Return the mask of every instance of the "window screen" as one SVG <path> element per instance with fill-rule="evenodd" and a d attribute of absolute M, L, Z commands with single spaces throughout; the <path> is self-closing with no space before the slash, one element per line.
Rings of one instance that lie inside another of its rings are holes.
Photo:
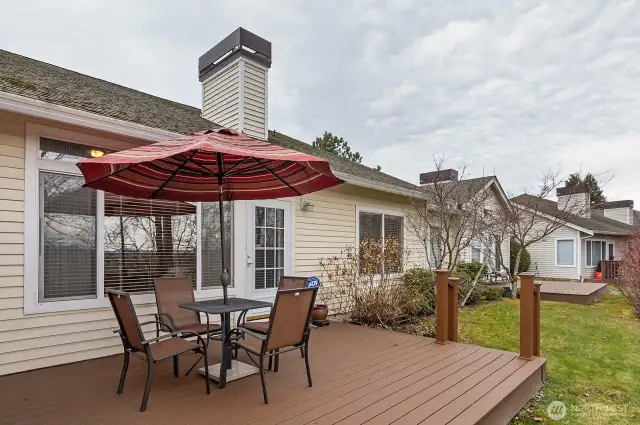
<path fill-rule="evenodd" d="M 39 216 L 40 262 L 39 302 L 96 297 L 96 191 L 82 187 L 84 178 L 48 172 L 39 172 L 40 212 Z"/>
<path fill-rule="evenodd" d="M 557 240 L 557 260 L 556 258 L 557 265 L 562 265 L 573 266 L 575 257 L 574 246 L 574 240 Z"/>

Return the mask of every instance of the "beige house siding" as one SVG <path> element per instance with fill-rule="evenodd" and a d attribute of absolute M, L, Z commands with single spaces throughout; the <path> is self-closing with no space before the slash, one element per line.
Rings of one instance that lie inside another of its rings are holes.
<path fill-rule="evenodd" d="M 0 111 L 0 375 L 114 354 L 121 351 L 120 340 L 111 333 L 117 325 L 110 308 L 66 312 L 24 315 L 24 223 L 25 133 L 27 117 Z M 37 119 L 29 118 L 29 122 L 105 137 L 105 134 Z M 142 320 L 151 319 L 155 306 L 141 306 L 136 308 Z M 139 140 L 120 138 L 110 135 L 108 137 L 125 142 L 139 144 Z"/>
<path fill-rule="evenodd" d="M 267 70 L 253 64 L 249 61 L 244 61 L 244 80 L 243 85 L 244 89 L 243 108 L 243 113 L 244 121 L 243 132 L 253 137 L 264 139 L 265 137 L 267 125 L 267 109 L 266 105 L 267 89 Z"/>
<path fill-rule="evenodd" d="M 240 79 L 240 73 L 239 60 L 235 60 L 223 69 L 207 77 L 203 82 L 203 118 L 210 120 L 226 127 L 238 129 L 239 127 L 240 87 L 239 83 Z"/>
<path fill-rule="evenodd" d="M 295 209 L 294 228 L 295 226 L 294 253 L 295 274 L 303 276 L 313 276 L 322 277 L 322 271 L 319 263 L 322 258 L 337 256 L 348 246 L 355 246 L 357 238 L 356 233 L 356 224 L 357 208 L 377 209 L 396 212 L 401 214 L 409 211 L 410 206 L 406 198 L 400 196 L 357 187 L 346 184 L 341 186 L 303 197 L 312 202 L 314 206 L 313 211 L 302 211 L 298 208 Z M 405 218 L 404 242 L 409 254 L 405 261 L 405 268 L 426 267 L 423 245 L 407 228 Z M 323 281 L 324 286 L 328 283 Z"/>
<path fill-rule="evenodd" d="M 556 278 L 574 280 L 578 280 L 580 276 L 579 269 L 580 262 L 578 257 L 580 238 L 580 232 L 566 226 L 565 225 L 551 234 L 540 241 L 529 246 L 528 250 L 531 256 L 531 263 L 528 272 L 533 272 L 539 277 Z M 575 239 L 575 253 L 574 266 L 556 266 L 556 241 L 559 239 Z"/>

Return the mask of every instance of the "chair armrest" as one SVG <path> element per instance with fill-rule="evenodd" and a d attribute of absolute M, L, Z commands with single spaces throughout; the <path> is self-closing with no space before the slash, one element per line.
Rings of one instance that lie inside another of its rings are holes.
<path fill-rule="evenodd" d="M 141 341 L 141 344 L 145 345 L 153 342 L 157 342 L 166 339 L 176 337 L 187 336 L 192 337 L 196 337 L 199 343 L 204 344 L 203 338 L 199 335 L 193 332 L 187 331 L 178 331 L 162 335 L 158 337 L 145 340 Z M 152 321 L 147 323 L 153 323 Z"/>
<path fill-rule="evenodd" d="M 239 327 L 241 328 L 235 328 L 230 330 L 230 331 L 227 335 L 227 339 L 229 339 L 231 335 L 235 332 L 249 335 L 261 341 L 265 341 L 266 339 L 266 335 L 259 334 L 244 328 Z"/>
<path fill-rule="evenodd" d="M 157 321 L 159 321 L 164 322 L 163 318 L 166 318 L 166 321 L 165 326 L 171 330 L 172 331 L 176 329 L 176 326 L 174 321 L 173 320 L 172 316 L 166 313 L 155 313 L 154 316 L 155 316 Z"/>

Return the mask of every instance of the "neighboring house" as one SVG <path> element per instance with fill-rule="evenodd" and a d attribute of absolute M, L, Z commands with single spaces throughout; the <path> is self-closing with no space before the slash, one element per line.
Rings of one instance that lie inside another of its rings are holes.
<path fill-rule="evenodd" d="M 404 213 L 417 186 L 310 146 L 306 143 L 268 129 L 268 71 L 271 65 L 271 43 L 240 28 L 200 58 L 199 69 L 203 92 L 202 109 L 184 105 L 12 53 L 0 50 L 0 375 L 114 354 L 121 352 L 120 340 L 111 333 L 117 325 L 103 289 L 121 286 L 132 292 L 138 313 L 146 319 L 156 311 L 150 285 L 153 277 L 182 273 L 193 277 L 196 299 L 221 297 L 219 282 L 219 234 L 216 227 L 217 206 L 211 203 L 151 209 L 141 204 L 134 218 L 117 212 L 134 206 L 130 201 L 81 187 L 83 181 L 75 163 L 79 159 L 150 143 L 217 126 L 226 126 L 278 145 L 327 158 L 335 174 L 347 183 L 335 188 L 299 198 L 264 201 L 238 201 L 228 210 L 232 279 L 231 295 L 272 300 L 279 275 L 321 276 L 320 258 L 337 255 L 348 245 L 357 245 L 361 238 L 374 235 L 399 238 L 414 255 L 406 264 L 426 265 L 421 243 L 406 229 Z"/>
<path fill-rule="evenodd" d="M 600 260 L 619 259 L 619 247 L 634 230 L 633 223 L 633 201 L 621 201 L 605 203 L 596 209 L 591 208 L 588 189 L 584 188 L 557 188 L 558 202 L 538 198 L 528 195 L 521 195 L 511 199 L 512 203 L 527 206 L 535 203 L 540 214 L 549 217 L 561 217 L 563 225 L 542 240 L 531 245 L 528 249 L 531 256 L 530 271 L 541 277 L 574 280 L 593 279 Z"/>
<path fill-rule="evenodd" d="M 502 217 L 510 208 L 509 200 L 496 176 L 490 176 L 458 180 L 458 172 L 452 168 L 425 173 L 420 174 L 421 192 L 428 201 L 444 196 L 452 211 L 464 208 L 483 209 L 482 214 L 494 214 Z M 498 249 L 503 257 L 503 263 L 505 267 L 509 268 L 510 237 L 499 242 L 492 234 L 485 234 L 473 239 L 469 245 L 461 250 L 459 262 L 475 261 L 484 263 L 493 271 L 501 271 Z M 438 240 L 430 235 L 431 247 L 428 256 L 428 262 L 431 266 L 439 263 L 437 256 L 442 250 L 435 246 Z M 429 189 L 436 184 L 444 185 L 439 189 Z M 443 203 L 442 199 L 434 202 Z M 491 220 L 487 216 L 487 221 Z M 429 229 L 433 234 L 433 229 Z"/>

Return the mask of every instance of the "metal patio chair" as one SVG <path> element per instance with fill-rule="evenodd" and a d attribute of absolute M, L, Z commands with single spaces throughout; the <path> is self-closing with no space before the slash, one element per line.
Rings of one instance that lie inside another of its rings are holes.
<path fill-rule="evenodd" d="M 236 336 L 233 347 L 245 350 L 252 361 L 259 367 L 264 400 L 268 405 L 268 397 L 265 379 L 264 359 L 275 357 L 274 373 L 278 371 L 280 354 L 294 350 L 303 349 L 307 376 L 309 386 L 312 387 L 308 351 L 308 333 L 310 316 L 314 305 L 317 292 L 317 288 L 298 288 L 278 290 L 269 320 L 269 324 L 266 334 L 260 334 L 244 328 L 236 328 L 230 331 L 229 337 Z M 257 356 L 259 360 L 255 360 L 252 356 Z"/>
<path fill-rule="evenodd" d="M 269 327 L 269 321 L 246 321 L 246 316 L 247 312 L 243 312 L 241 316 L 238 319 L 237 327 L 241 327 L 260 334 L 266 334 Z M 282 276 L 279 281 L 278 286 L 279 290 L 293 289 L 304 288 L 307 281 L 307 277 L 286 276 Z M 302 359 L 304 357 L 304 351 L 301 347 L 300 351 Z M 269 361 L 269 365 L 268 369 L 271 370 L 272 363 L 270 357 Z"/>
<path fill-rule="evenodd" d="M 176 277 L 174 278 L 164 278 L 154 279 L 154 289 L 157 308 L 156 320 L 165 323 L 166 326 L 158 324 L 156 328 L 157 337 L 161 332 L 170 332 L 187 331 L 201 335 L 209 335 L 221 332 L 221 326 L 217 324 L 211 324 L 207 314 L 207 323 L 202 323 L 201 316 L 197 312 L 179 307 L 180 304 L 195 301 L 194 293 L 192 283 L 190 279 L 185 277 Z"/>
<path fill-rule="evenodd" d="M 124 350 L 124 362 L 116 394 L 122 394 L 131 354 L 147 362 L 148 368 L 146 384 L 141 404 L 140 411 L 145 412 L 150 391 L 153 374 L 153 366 L 156 362 L 173 357 L 173 366 L 174 376 L 178 376 L 179 354 L 190 352 L 201 354 L 204 359 L 205 368 L 208 368 L 207 345 L 202 337 L 194 332 L 184 331 L 173 332 L 151 339 L 145 339 L 142 329 L 143 325 L 153 324 L 161 326 L 168 326 L 164 323 L 157 320 L 139 323 L 130 296 L 127 292 L 106 289 L 108 296 L 119 325 L 119 330 L 115 331 L 120 335 Z M 210 395 L 210 380 L 205 378 L 206 390 Z M 196 337 L 197 342 L 190 341 L 183 339 L 187 337 Z"/>

